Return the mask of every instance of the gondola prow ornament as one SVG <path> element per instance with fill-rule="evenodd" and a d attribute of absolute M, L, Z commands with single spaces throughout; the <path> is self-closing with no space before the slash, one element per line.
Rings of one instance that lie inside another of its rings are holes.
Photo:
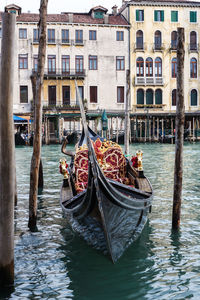
<path fill-rule="evenodd" d="M 59 163 L 61 164 L 59 166 L 60 172 L 64 177 L 63 182 L 63 186 L 66 186 L 64 187 L 68 186 L 68 181 L 69 173 L 67 167 L 68 169 L 68 165 L 65 158 L 61 158 L 63 159 L 60 159 Z"/>
<path fill-rule="evenodd" d="M 137 167 L 139 173 L 139 177 L 143 177 L 143 169 L 142 160 L 143 152 L 140 150 L 139 149 L 136 153 L 138 166 Z"/>

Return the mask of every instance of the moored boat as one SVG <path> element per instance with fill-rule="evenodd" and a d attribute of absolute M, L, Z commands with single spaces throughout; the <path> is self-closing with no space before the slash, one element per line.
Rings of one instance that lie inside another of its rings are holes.
<path fill-rule="evenodd" d="M 60 204 L 65 215 L 72 229 L 80 235 L 86 242 L 110 257 L 113 262 L 117 261 L 126 249 L 140 234 L 147 220 L 147 217 L 150 210 L 153 194 L 151 185 L 148 179 L 144 176 L 142 171 L 139 171 L 131 165 L 131 163 L 123 154 L 121 147 L 117 144 L 113 142 L 105 140 L 98 136 L 88 127 L 88 139 L 84 129 L 74 156 L 72 156 L 70 166 L 66 169 L 65 160 L 61 164 L 61 173 L 64 169 L 65 177 L 61 190 Z M 134 160 L 138 162 L 138 156 Z"/>

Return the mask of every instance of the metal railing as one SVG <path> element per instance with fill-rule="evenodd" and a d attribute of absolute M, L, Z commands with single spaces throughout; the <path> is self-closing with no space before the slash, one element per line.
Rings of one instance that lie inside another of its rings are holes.
<path fill-rule="evenodd" d="M 81 78 L 85 77 L 86 75 L 85 69 L 81 70 L 73 69 L 68 70 L 58 69 L 52 70 L 48 69 L 44 69 L 44 77 L 47 78 L 68 78 L 72 77 Z M 32 71 L 32 75 L 33 74 L 37 72 L 37 70 L 33 69 Z"/>
<path fill-rule="evenodd" d="M 135 77 L 135 85 L 136 85 L 140 86 L 139 85 L 143 86 L 150 85 L 164 85 L 164 81 L 163 77 Z"/>

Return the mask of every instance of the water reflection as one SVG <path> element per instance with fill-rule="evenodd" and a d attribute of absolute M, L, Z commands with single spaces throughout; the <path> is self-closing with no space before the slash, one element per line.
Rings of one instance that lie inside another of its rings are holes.
<path fill-rule="evenodd" d="M 66 265 L 66 272 L 71 280 L 69 287 L 73 292 L 75 299 L 93 299 L 95 294 L 95 299 L 108 299 L 143 299 L 148 291 L 151 287 L 151 283 L 158 270 L 153 270 L 154 261 L 153 258 L 153 250 L 154 246 L 152 241 L 150 239 L 151 228 L 148 221 L 145 227 L 142 235 L 134 244 L 130 246 L 120 260 L 114 265 L 112 263 L 109 259 L 96 250 L 92 249 L 76 235 L 70 236 L 68 227 L 66 230 L 60 230 L 67 244 L 61 246 L 60 249 L 67 257 L 62 259 Z"/>
<path fill-rule="evenodd" d="M 44 174 L 44 188 L 38 199 L 38 232 L 30 233 L 27 226 L 28 222 L 29 180 L 32 148 L 26 147 L 16 148 L 18 196 L 18 204 L 15 211 L 15 284 L 13 290 L 6 292 L 0 291 L 0 299 L 64 299 L 87 300 L 119 300 L 132 299 L 137 300 L 200 299 L 200 247 L 199 243 L 200 237 L 200 167 L 199 144 L 184 144 L 184 167 L 183 196 L 181 212 L 181 224 L 179 233 L 171 231 L 173 185 L 174 145 L 146 144 L 138 144 L 130 146 L 130 151 L 133 155 L 138 148 L 144 152 L 144 166 L 146 175 L 150 178 L 154 191 L 154 199 L 152 212 L 141 236 L 124 254 L 118 262 L 114 265 L 100 253 L 88 246 L 67 227 L 67 221 L 63 218 L 59 202 L 59 194 L 62 178 L 58 171 L 59 160 L 63 155 L 60 151 L 60 145 L 43 146 L 42 151 Z"/>

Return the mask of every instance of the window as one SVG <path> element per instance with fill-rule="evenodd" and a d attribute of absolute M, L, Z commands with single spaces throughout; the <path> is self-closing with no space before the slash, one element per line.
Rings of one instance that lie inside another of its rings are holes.
<path fill-rule="evenodd" d="M 89 40 L 96 40 L 96 30 L 89 30 Z"/>
<path fill-rule="evenodd" d="M 81 74 L 83 73 L 83 56 L 76 56 L 75 59 L 75 67 L 76 73 Z"/>
<path fill-rule="evenodd" d="M 196 89 L 192 89 L 191 92 L 191 106 L 197 106 L 197 90 Z"/>
<path fill-rule="evenodd" d="M 144 10 L 136 10 L 136 21 L 141 21 L 139 22 L 144 21 Z"/>
<path fill-rule="evenodd" d="M 162 90 L 161 89 L 157 89 L 155 92 L 155 104 L 159 104 L 157 105 L 162 104 Z"/>
<path fill-rule="evenodd" d="M 146 59 L 146 76 L 148 77 L 152 77 L 153 75 L 153 62 L 152 57 L 151 59 L 150 57 Z"/>
<path fill-rule="evenodd" d="M 116 59 L 116 70 L 124 70 L 125 69 L 125 65 L 124 56 L 117 56 Z"/>
<path fill-rule="evenodd" d="M 118 86 L 117 89 L 117 103 L 124 103 L 124 87 L 122 86 Z"/>
<path fill-rule="evenodd" d="M 48 55 L 48 74 L 55 74 L 56 72 L 56 56 L 54 55 Z"/>
<path fill-rule="evenodd" d="M 172 91 L 172 106 L 176 106 L 177 96 L 177 91 L 178 90 L 174 89 Z"/>
<path fill-rule="evenodd" d="M 39 30 L 37 29 L 33 29 L 33 42 L 38 43 L 39 41 Z"/>
<path fill-rule="evenodd" d="M 155 77 L 162 77 L 162 59 L 158 57 L 155 59 Z"/>
<path fill-rule="evenodd" d="M 81 100 L 84 100 L 84 87 L 82 86 L 78 86 L 78 89 Z M 76 104 L 79 105 L 78 95 L 77 94 L 77 90 L 76 92 Z"/>
<path fill-rule="evenodd" d="M 69 30 L 67 29 L 62 29 L 61 34 L 62 32 L 62 43 L 65 43 L 63 44 L 68 43 L 69 43 Z"/>
<path fill-rule="evenodd" d="M 28 86 L 20 86 L 20 103 L 28 103 Z"/>
<path fill-rule="evenodd" d="M 2 38 L 2 28 L 0 28 L 0 38 Z"/>
<path fill-rule="evenodd" d="M 28 69 L 28 54 L 20 54 L 19 57 L 19 69 Z"/>
<path fill-rule="evenodd" d="M 197 78 L 197 62 L 196 58 L 191 58 L 190 63 L 190 78 Z"/>
<path fill-rule="evenodd" d="M 177 38 L 177 31 L 173 31 L 171 34 L 171 48 L 173 49 L 177 49 L 177 41 L 178 43 Z"/>
<path fill-rule="evenodd" d="M 55 43 L 55 29 L 48 29 L 48 43 Z"/>
<path fill-rule="evenodd" d="M 195 31 L 191 31 L 193 32 L 190 32 L 190 50 L 197 50 L 197 35 Z"/>
<path fill-rule="evenodd" d="M 38 55 L 34 55 L 33 60 L 33 67 L 34 71 L 37 71 L 38 69 Z"/>
<path fill-rule="evenodd" d="M 76 43 L 83 43 L 83 30 L 76 30 L 75 33 L 75 39 Z"/>
<path fill-rule="evenodd" d="M 97 86 L 90 86 L 90 103 L 97 103 Z"/>
<path fill-rule="evenodd" d="M 122 31 L 117 31 L 116 34 L 116 40 L 119 41 L 123 41 L 124 39 L 124 32 Z"/>
<path fill-rule="evenodd" d="M 62 91 L 63 101 L 63 105 L 69 105 L 70 103 L 70 86 L 62 86 Z"/>
<path fill-rule="evenodd" d="M 49 105 L 56 105 L 56 86 L 48 86 L 48 99 Z"/>
<path fill-rule="evenodd" d="M 190 11 L 190 22 L 192 23 L 196 23 L 197 21 L 197 12 L 195 11 Z"/>
<path fill-rule="evenodd" d="M 137 104 L 142 104 L 143 106 L 144 102 L 144 90 L 142 89 L 138 89 L 137 92 Z"/>
<path fill-rule="evenodd" d="M 154 40 L 155 46 L 154 44 L 155 48 L 155 49 L 160 50 L 161 48 L 162 42 L 161 37 L 161 33 L 158 29 L 155 33 Z"/>
<path fill-rule="evenodd" d="M 154 13 L 154 21 L 163 22 L 164 20 L 164 11 L 162 10 L 155 10 Z"/>
<path fill-rule="evenodd" d="M 136 48 L 139 49 L 143 49 L 143 32 L 140 30 L 139 29 L 136 33 Z"/>
<path fill-rule="evenodd" d="M 171 11 L 171 22 L 178 22 L 178 11 Z"/>
<path fill-rule="evenodd" d="M 176 78 L 177 74 L 177 58 L 173 58 L 172 61 L 172 78 Z"/>
<path fill-rule="evenodd" d="M 146 92 L 146 104 L 152 105 L 153 103 L 153 90 L 151 89 L 147 89 Z"/>
<path fill-rule="evenodd" d="M 19 39 L 27 39 L 27 29 L 21 28 L 19 30 Z"/>
<path fill-rule="evenodd" d="M 70 56 L 66 55 L 62 55 L 62 73 L 67 74 L 71 73 L 70 72 Z"/>
<path fill-rule="evenodd" d="M 89 55 L 89 70 L 97 70 L 97 56 L 95 56 Z"/>
<path fill-rule="evenodd" d="M 94 14 L 94 18 L 99 19 L 103 19 L 104 17 L 104 16 L 103 12 L 100 11 L 96 11 Z"/>
<path fill-rule="evenodd" d="M 138 57 L 136 63 L 137 73 L 137 77 L 144 77 L 144 62 L 143 58 L 139 57 L 139 59 Z"/>

